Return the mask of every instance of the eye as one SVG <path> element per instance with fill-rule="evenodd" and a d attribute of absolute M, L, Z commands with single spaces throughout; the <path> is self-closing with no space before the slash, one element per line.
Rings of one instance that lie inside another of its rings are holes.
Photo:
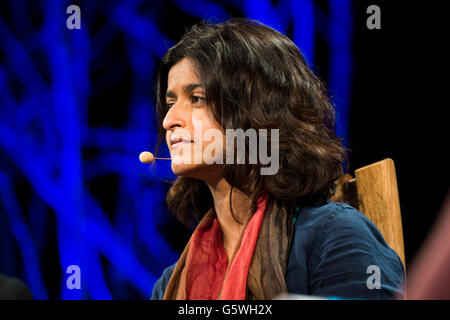
<path fill-rule="evenodd" d="M 205 102 L 205 98 L 198 96 L 192 96 L 191 99 L 192 103 L 195 104 L 199 103 L 203 103 Z"/>

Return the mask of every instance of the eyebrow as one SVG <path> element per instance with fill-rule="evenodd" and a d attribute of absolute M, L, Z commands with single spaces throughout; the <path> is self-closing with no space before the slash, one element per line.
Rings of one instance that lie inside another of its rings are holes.
<path fill-rule="evenodd" d="M 183 88 L 183 92 L 185 93 L 189 93 L 193 91 L 194 89 L 199 88 L 199 87 L 204 89 L 205 88 L 204 84 L 196 83 L 192 83 L 194 84 L 189 84 L 184 86 Z M 166 93 L 166 98 L 176 98 L 176 94 L 173 91 L 169 90 Z"/>

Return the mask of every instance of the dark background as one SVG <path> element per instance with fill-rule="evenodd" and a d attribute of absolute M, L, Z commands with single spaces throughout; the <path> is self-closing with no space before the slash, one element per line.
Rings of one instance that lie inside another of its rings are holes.
<path fill-rule="evenodd" d="M 402 214 L 406 261 L 407 265 L 412 261 L 417 250 L 427 235 L 448 191 L 448 141 L 449 133 L 447 127 L 446 107 L 444 67 L 446 64 L 445 51 L 441 45 L 443 40 L 443 12 L 438 6 L 408 3 L 401 1 L 385 1 L 380 3 L 383 16 L 382 29 L 375 32 L 362 28 L 355 28 L 354 55 L 355 69 L 351 105 L 350 132 L 350 165 L 352 171 L 369 163 L 388 157 L 393 159 L 396 167 L 400 201 Z M 359 1 L 355 8 L 356 14 L 364 11 L 365 1 Z M 358 20 L 363 24 L 364 16 L 359 16 Z"/>

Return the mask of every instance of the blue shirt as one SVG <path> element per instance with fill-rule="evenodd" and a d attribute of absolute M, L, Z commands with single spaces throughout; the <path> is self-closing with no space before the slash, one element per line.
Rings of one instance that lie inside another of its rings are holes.
<path fill-rule="evenodd" d="M 305 295 L 351 299 L 391 299 L 396 293 L 403 293 L 402 285 L 405 275 L 402 263 L 395 251 L 388 247 L 380 232 L 374 224 L 358 210 L 346 204 L 327 201 L 310 206 L 302 208 L 295 220 L 293 239 L 286 272 L 286 282 L 288 293 Z M 151 299 L 162 299 L 168 282 L 175 264 L 166 268 L 154 286 Z"/>

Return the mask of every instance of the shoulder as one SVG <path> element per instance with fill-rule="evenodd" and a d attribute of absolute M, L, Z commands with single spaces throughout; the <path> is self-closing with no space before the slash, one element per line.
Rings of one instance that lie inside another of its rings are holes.
<path fill-rule="evenodd" d="M 301 210 L 295 224 L 295 232 L 294 237 L 301 235 L 314 238 L 314 242 L 326 240 L 328 238 L 338 238 L 351 236 L 355 236 L 376 242 L 382 245 L 387 246 L 387 245 L 377 227 L 361 212 L 355 208 L 347 204 L 328 201 L 316 206 L 306 207 Z"/>
<path fill-rule="evenodd" d="M 164 295 L 165 290 L 175 267 L 176 263 L 174 263 L 174 264 L 164 269 L 160 278 L 155 282 L 152 293 L 151 300 L 162 300 Z"/>
<path fill-rule="evenodd" d="M 377 227 L 360 211 L 346 204 L 327 201 L 319 205 L 302 209 L 296 221 L 290 263 L 292 268 L 303 268 L 302 265 L 308 265 L 308 277 L 310 294 L 323 295 L 332 295 L 353 298 L 388 298 L 399 292 L 404 276 L 403 266 L 397 254 L 386 243 Z M 381 290 L 369 290 L 367 286 L 368 272 L 375 266 L 381 270 Z"/>
<path fill-rule="evenodd" d="M 342 203 L 329 202 L 318 207 L 308 208 L 304 213 L 304 219 L 308 224 L 313 225 L 314 234 L 310 235 L 314 237 L 314 249 L 313 256 L 319 258 L 331 251 L 339 249 L 343 250 L 347 249 L 353 252 L 357 249 L 360 253 L 364 252 L 368 255 L 380 254 L 386 257 L 398 258 L 395 252 L 388 246 L 381 233 L 374 223 L 370 220 L 361 212 L 352 206 Z M 300 224 L 295 226 L 304 230 L 305 225 Z"/>

